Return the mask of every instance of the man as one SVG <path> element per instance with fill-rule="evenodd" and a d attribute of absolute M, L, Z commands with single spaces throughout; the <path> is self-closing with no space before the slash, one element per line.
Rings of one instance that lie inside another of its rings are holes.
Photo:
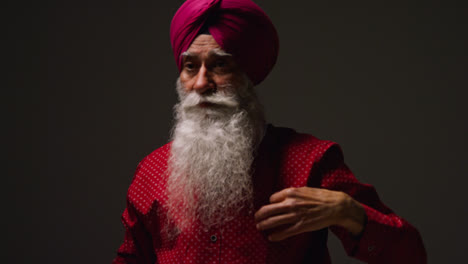
<path fill-rule="evenodd" d="M 262 82 L 275 64 L 279 46 L 276 31 L 267 15 L 250 0 L 188 0 L 177 11 L 171 25 L 171 37 L 174 54 L 180 73 L 176 88 L 180 101 L 175 107 L 175 123 L 171 142 L 153 152 L 140 162 L 128 192 L 127 207 L 122 217 L 126 230 L 125 239 L 113 263 L 331 263 L 326 244 L 328 227 L 339 237 L 349 255 L 369 263 L 426 263 L 426 254 L 418 231 L 407 222 L 395 214 L 381 202 L 372 186 L 359 183 L 344 163 L 341 151 L 337 144 L 287 129 L 266 125 L 261 105 L 255 95 L 254 86 Z"/>

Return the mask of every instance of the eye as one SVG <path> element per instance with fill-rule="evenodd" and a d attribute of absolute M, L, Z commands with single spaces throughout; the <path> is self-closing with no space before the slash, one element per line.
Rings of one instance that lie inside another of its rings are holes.
<path fill-rule="evenodd" d="M 223 60 L 217 60 L 215 64 L 215 67 L 219 68 L 223 68 L 227 66 L 227 63 Z"/>
<path fill-rule="evenodd" d="M 184 68 L 190 71 L 191 69 L 192 71 L 195 67 L 194 63 L 190 62 L 186 62 L 184 65 Z"/>

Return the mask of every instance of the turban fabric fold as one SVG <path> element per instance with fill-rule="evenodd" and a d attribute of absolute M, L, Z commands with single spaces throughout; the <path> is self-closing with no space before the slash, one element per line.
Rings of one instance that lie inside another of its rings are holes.
<path fill-rule="evenodd" d="M 181 54 L 187 50 L 202 28 L 207 29 L 214 39 L 222 49 L 231 54 L 237 63 L 255 85 L 263 81 L 272 69 L 278 56 L 279 44 L 278 36 L 276 30 L 268 16 L 260 7 L 250 0 L 187 0 L 178 10 L 174 16 L 171 23 L 170 36 L 175 60 L 180 73 L 182 69 L 182 59 Z"/>

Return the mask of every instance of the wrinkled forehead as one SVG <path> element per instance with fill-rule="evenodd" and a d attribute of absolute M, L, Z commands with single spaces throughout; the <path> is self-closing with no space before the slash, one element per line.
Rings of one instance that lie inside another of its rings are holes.
<path fill-rule="evenodd" d="M 223 50 L 220 46 L 214 39 L 211 35 L 205 34 L 199 34 L 196 38 L 192 43 L 187 50 L 181 54 L 182 58 L 186 59 L 192 57 L 211 57 L 215 56 L 220 57 L 232 57 L 232 55 Z"/>

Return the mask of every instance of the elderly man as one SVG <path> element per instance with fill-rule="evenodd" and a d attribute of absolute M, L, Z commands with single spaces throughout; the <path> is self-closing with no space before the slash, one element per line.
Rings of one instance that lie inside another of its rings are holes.
<path fill-rule="evenodd" d="M 328 228 L 339 237 L 349 255 L 369 263 L 426 263 L 426 254 L 418 231 L 381 202 L 372 186 L 358 182 L 344 163 L 340 147 L 335 143 L 318 139 L 312 136 L 266 124 L 262 109 L 253 87 L 263 81 L 275 64 L 279 46 L 276 31 L 267 15 L 255 4 L 249 0 L 188 0 L 177 11 L 171 25 L 171 37 L 174 54 L 180 73 L 176 88 L 180 101 L 175 107 L 176 120 L 171 142 L 153 152 L 140 162 L 128 192 L 127 207 L 122 217 L 126 231 L 125 239 L 113 263 L 331 263 L 326 244 Z"/>

